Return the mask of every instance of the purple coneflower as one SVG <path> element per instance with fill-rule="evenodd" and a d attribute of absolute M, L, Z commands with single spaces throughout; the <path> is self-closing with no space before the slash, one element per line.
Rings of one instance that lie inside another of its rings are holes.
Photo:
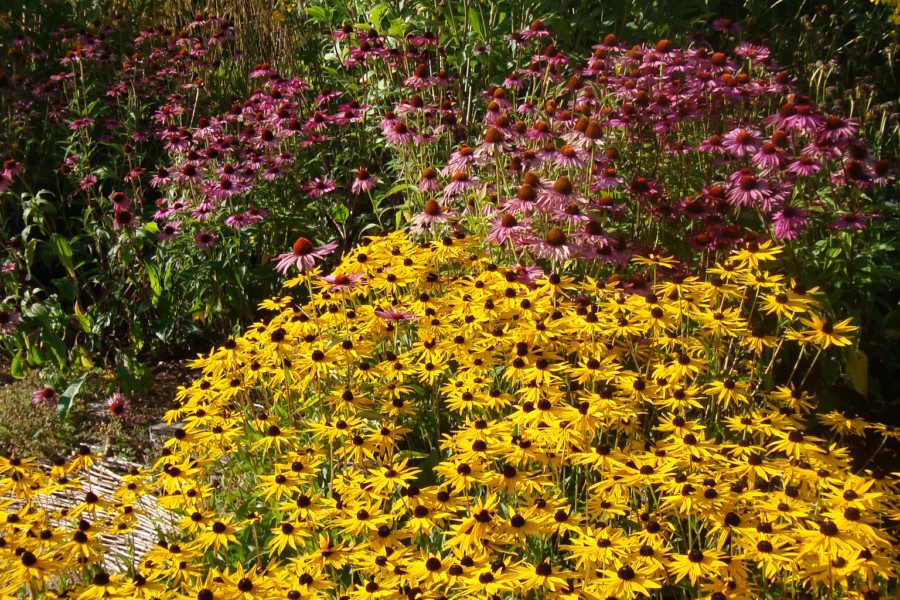
<path fill-rule="evenodd" d="M 352 291 L 361 286 L 367 283 L 362 273 L 336 273 L 321 278 L 330 285 L 326 291 L 343 293 Z"/>
<path fill-rule="evenodd" d="M 296 267 L 301 273 L 307 270 L 312 269 L 316 261 L 324 258 L 332 253 L 337 247 L 336 242 L 330 242 L 319 247 L 315 247 L 313 243 L 307 238 L 303 237 L 299 237 L 294 243 L 291 252 L 285 253 L 277 256 L 276 270 L 284 274 L 292 267 Z"/>
<path fill-rule="evenodd" d="M 832 227 L 838 230 L 856 229 L 861 230 L 866 228 L 868 224 L 867 220 L 863 215 L 856 213 L 846 213 L 835 216 L 832 222 Z"/>
<path fill-rule="evenodd" d="M 735 185 L 727 192 L 727 198 L 730 203 L 736 206 L 745 206 L 756 205 L 764 209 L 767 208 L 768 200 L 770 189 L 766 182 L 751 174 L 746 174 L 741 176 Z"/>
<path fill-rule="evenodd" d="M 437 180 L 438 174 L 437 170 L 432 167 L 426 167 L 423 171 L 421 179 L 418 185 L 419 190 L 423 192 L 432 192 L 437 190 L 441 187 Z"/>
<path fill-rule="evenodd" d="M 217 239 L 215 233 L 211 231 L 201 231 L 195 234 L 195 242 L 198 248 L 202 250 L 212 248 L 215 244 Z"/>
<path fill-rule="evenodd" d="M 109 411 L 112 415 L 119 418 L 123 418 L 127 416 L 129 407 L 129 401 L 125 395 L 118 391 L 116 391 L 109 396 L 106 400 L 106 404 Z"/>
<path fill-rule="evenodd" d="M 175 238 L 181 231 L 181 223 L 177 221 L 169 221 L 160 226 L 157 235 L 157 240 L 160 242 L 166 242 Z"/>
<path fill-rule="evenodd" d="M 443 194 L 446 197 L 450 197 L 457 196 L 476 186 L 478 182 L 476 178 L 469 177 L 465 171 L 456 171 L 451 178 L 451 182 L 444 187 Z"/>
<path fill-rule="evenodd" d="M 32 405 L 45 408 L 54 408 L 57 404 L 57 394 L 52 388 L 45 386 L 34 391 L 32 395 Z"/>
<path fill-rule="evenodd" d="M 758 131 L 739 128 L 726 133 L 722 138 L 722 145 L 725 150 L 736 157 L 742 157 L 755 154 L 761 142 L 761 137 Z"/>
<path fill-rule="evenodd" d="M 312 180 L 304 183 L 301 188 L 301 191 L 310 197 L 314 198 L 321 197 L 328 193 L 332 192 L 336 189 L 335 182 L 327 177 L 321 178 L 317 177 Z"/>
<path fill-rule="evenodd" d="M 81 179 L 79 183 L 79 188 L 84 191 L 92 189 L 97 182 L 97 177 L 93 174 L 88 174 Z"/>
<path fill-rule="evenodd" d="M 845 118 L 835 115 L 829 115 L 822 123 L 817 133 L 818 138 L 833 142 L 847 139 L 853 136 L 857 129 L 859 121 L 855 118 Z"/>
<path fill-rule="evenodd" d="M 389 323 L 393 323 L 410 320 L 418 320 L 418 317 L 414 314 L 405 310 L 392 307 L 387 307 L 389 308 L 377 309 L 373 313 Z"/>
<path fill-rule="evenodd" d="M 446 210 L 433 198 L 425 202 L 422 212 L 413 215 L 411 231 L 414 233 L 424 233 L 432 230 L 435 224 L 446 221 L 451 215 L 450 211 Z"/>
<path fill-rule="evenodd" d="M 819 171 L 822 167 L 811 157 L 805 154 L 800 156 L 797 160 L 789 165 L 786 170 L 800 176 L 809 176 Z"/>
<path fill-rule="evenodd" d="M 528 246 L 529 250 L 537 257 L 557 262 L 561 262 L 574 257 L 577 253 L 577 247 L 571 243 L 566 233 L 560 227 L 551 226 L 544 237 L 534 237 L 529 241 Z"/>
<path fill-rule="evenodd" d="M 789 205 L 785 205 L 773 214 L 774 234 L 776 238 L 789 240 L 796 239 L 799 235 L 800 231 L 806 227 L 808 220 L 806 211 L 799 207 Z"/>
<path fill-rule="evenodd" d="M 521 244 L 528 231 L 527 220 L 520 220 L 510 213 L 502 213 L 499 217 L 494 219 L 491 224 L 491 228 L 485 238 L 487 242 L 497 245 L 501 245 L 510 240 L 517 245 Z"/>
<path fill-rule="evenodd" d="M 351 185 L 351 192 L 355 194 L 363 194 L 373 189 L 378 180 L 378 178 L 370 174 L 366 168 L 361 168 L 357 170 L 354 181 Z"/>
<path fill-rule="evenodd" d="M 0 309 L 0 334 L 8 336 L 21 321 L 21 319 L 17 311 L 13 309 Z"/>

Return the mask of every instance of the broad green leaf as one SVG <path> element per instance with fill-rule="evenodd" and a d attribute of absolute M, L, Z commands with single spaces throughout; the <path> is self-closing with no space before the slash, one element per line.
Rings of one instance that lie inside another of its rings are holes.
<path fill-rule="evenodd" d="M 75 277 L 73 257 L 73 252 L 68 240 L 60 234 L 55 233 L 50 236 L 49 242 L 54 253 L 59 259 L 70 277 Z"/>
<path fill-rule="evenodd" d="M 144 261 L 144 265 L 148 278 L 152 292 L 152 302 L 154 306 L 156 306 L 161 295 L 162 291 L 162 286 L 160 278 L 160 269 L 155 263 L 148 261 Z"/>
<path fill-rule="evenodd" d="M 19 349 L 13 358 L 11 365 L 11 374 L 14 378 L 19 379 L 23 378 L 25 374 L 25 366 L 24 353 L 22 349 Z"/>
<path fill-rule="evenodd" d="M 58 414 L 63 417 L 67 416 L 70 410 L 75 398 L 79 392 L 87 376 L 86 372 L 80 377 L 67 387 L 61 395 L 57 406 Z"/>
<path fill-rule="evenodd" d="M 67 353 L 65 343 L 56 333 L 51 330 L 45 329 L 42 333 L 42 340 L 50 352 L 56 363 L 59 368 L 64 368 L 67 361 Z"/>
<path fill-rule="evenodd" d="M 850 354 L 847 360 L 847 373 L 851 383 L 855 390 L 862 396 L 867 396 L 868 392 L 868 359 L 866 354 L 861 350 L 855 348 Z"/>
<path fill-rule="evenodd" d="M 343 204 L 338 202 L 334 202 L 330 207 L 330 212 L 335 221 L 342 225 L 346 223 L 346 221 L 349 216 L 349 209 Z"/>

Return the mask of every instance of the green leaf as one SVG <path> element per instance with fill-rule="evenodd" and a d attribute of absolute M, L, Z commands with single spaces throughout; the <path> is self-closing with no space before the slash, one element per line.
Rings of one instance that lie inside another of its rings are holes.
<path fill-rule="evenodd" d="M 338 202 L 336 202 L 330 205 L 330 212 L 335 221 L 342 225 L 346 223 L 346 221 L 349 216 L 349 210 L 346 206 Z"/>
<path fill-rule="evenodd" d="M 65 343 L 56 333 L 51 330 L 45 329 L 42 333 L 42 340 L 46 345 L 59 368 L 64 368 L 67 361 L 67 355 Z"/>
<path fill-rule="evenodd" d="M 57 406 L 58 414 L 64 418 L 68 415 L 69 411 L 87 376 L 86 372 L 74 382 L 67 387 L 61 395 Z"/>
<path fill-rule="evenodd" d="M 20 348 L 13 358 L 11 365 L 11 375 L 17 379 L 22 379 L 25 374 L 25 363 L 23 350 Z"/>
<path fill-rule="evenodd" d="M 73 252 L 68 240 L 60 234 L 55 233 L 50 236 L 49 242 L 54 253 L 59 259 L 70 277 L 75 277 L 73 257 Z"/>
<path fill-rule="evenodd" d="M 470 6 L 468 11 L 469 23 L 473 31 L 479 39 L 484 39 L 484 32 L 481 21 L 480 13 L 475 6 Z"/>
<path fill-rule="evenodd" d="M 152 304 L 156 306 L 162 293 L 162 287 L 160 277 L 160 270 L 157 265 L 149 261 L 144 261 L 144 266 L 148 276 L 148 278 L 152 292 Z"/>
<path fill-rule="evenodd" d="M 305 10 L 307 16 L 312 19 L 321 22 L 329 22 L 329 17 L 324 7 L 320 6 L 308 6 Z"/>

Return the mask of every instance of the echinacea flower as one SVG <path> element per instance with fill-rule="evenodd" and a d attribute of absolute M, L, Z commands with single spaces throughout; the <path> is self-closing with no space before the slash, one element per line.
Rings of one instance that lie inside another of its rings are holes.
<path fill-rule="evenodd" d="M 366 168 L 359 168 L 356 173 L 354 180 L 351 186 L 351 192 L 355 194 L 363 194 L 373 189 L 378 180 L 378 178 L 370 174 Z"/>
<path fill-rule="evenodd" d="M 382 308 L 374 310 L 374 314 L 386 321 L 395 323 L 397 322 L 413 320 L 417 320 L 418 318 L 415 314 L 405 310 L 392 307 Z"/>
<path fill-rule="evenodd" d="M 285 253 L 277 256 L 276 270 L 284 274 L 292 267 L 296 267 L 301 273 L 313 268 L 316 262 L 331 254 L 337 247 L 337 243 L 330 242 L 321 246 L 317 247 L 307 238 L 303 237 L 299 237 L 294 243 L 291 252 Z"/>
<path fill-rule="evenodd" d="M 412 225 L 411 230 L 415 233 L 422 233 L 432 231 L 435 224 L 443 222 L 448 220 L 453 213 L 441 206 L 435 199 L 431 198 L 424 205 L 423 210 L 412 217 L 411 222 Z"/>
<path fill-rule="evenodd" d="M 366 284 L 365 276 L 360 273 L 335 273 L 321 278 L 328 284 L 327 290 L 331 292 L 346 293 Z"/>
<path fill-rule="evenodd" d="M 806 227 L 808 221 L 808 217 L 806 211 L 799 207 L 786 205 L 772 215 L 775 237 L 782 239 L 796 239 L 799 235 L 800 231 Z"/>
<path fill-rule="evenodd" d="M 106 406 L 110 413 L 116 417 L 123 418 L 127 415 L 129 407 L 129 402 L 126 396 L 117 390 L 111 394 L 106 400 Z"/>
<path fill-rule="evenodd" d="M 335 182 L 331 179 L 327 177 L 317 177 L 312 180 L 305 182 L 301 187 L 301 191 L 308 196 L 312 198 L 317 198 L 322 196 L 335 190 L 336 188 Z"/>
<path fill-rule="evenodd" d="M 197 247 L 202 250 L 210 248 L 214 246 L 216 242 L 216 234 L 211 231 L 201 231 L 195 234 L 195 242 Z"/>
<path fill-rule="evenodd" d="M 738 158 L 754 154 L 758 149 L 761 142 L 761 136 L 758 131 L 750 129 L 739 128 L 726 133 L 722 138 L 722 147 L 728 152 Z"/>
<path fill-rule="evenodd" d="M 57 401 L 57 394 L 51 387 L 46 386 L 34 391 L 32 395 L 32 404 L 39 407 L 48 408 L 52 408 L 56 407 Z"/>

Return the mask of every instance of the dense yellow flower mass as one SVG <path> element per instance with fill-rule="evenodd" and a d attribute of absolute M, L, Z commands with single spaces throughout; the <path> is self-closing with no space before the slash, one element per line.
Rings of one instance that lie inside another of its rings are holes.
<path fill-rule="evenodd" d="M 873 598 L 889 592 L 897 567 L 895 539 L 884 519 L 898 516 L 896 480 L 852 466 L 849 452 L 836 441 L 877 427 L 833 412 L 815 419 L 815 398 L 804 390 L 805 367 L 775 382 L 778 353 L 812 354 L 849 343 L 853 326 L 826 318 L 815 295 L 769 271 L 778 248 L 751 246 L 701 273 L 682 274 L 664 256 L 640 259 L 655 274 L 644 284 L 591 272 L 530 273 L 495 265 L 473 238 L 449 237 L 422 244 L 396 233 L 370 239 L 344 257 L 327 282 L 315 272 L 290 282 L 286 292 L 312 293 L 312 302 L 299 306 L 289 295 L 263 303 L 269 317 L 195 363 L 203 374 L 180 393 L 166 420 L 178 427 L 154 468 L 127 476 L 114 493 L 84 493 L 86 468 L 98 458 L 86 452 L 46 469 L 29 459 L 0 460 L 0 593 L 5 598 L 27 595 L 76 598 L 242 599 L 633 598 L 652 596 L 722 599 L 767 597 L 771 594 Z M 171 512 L 171 535 L 119 574 L 102 569 L 104 553 L 131 534 L 138 498 L 150 492 Z M 43 500 L 60 489 L 85 498 L 63 515 Z"/>

